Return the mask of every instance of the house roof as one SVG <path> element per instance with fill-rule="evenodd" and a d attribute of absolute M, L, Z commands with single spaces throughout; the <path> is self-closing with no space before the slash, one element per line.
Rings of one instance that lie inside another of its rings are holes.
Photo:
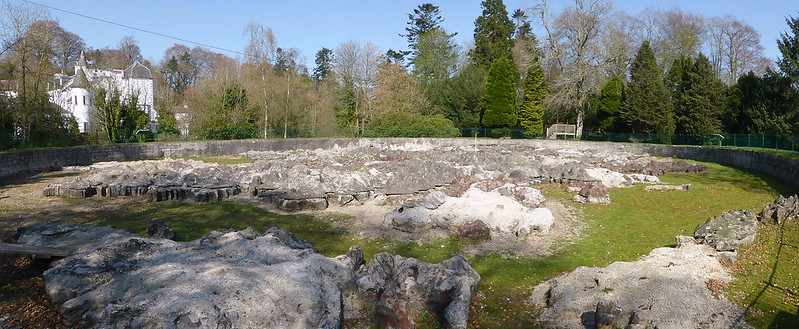
<path fill-rule="evenodd" d="M 150 69 L 143 65 L 139 61 L 135 61 L 133 64 L 124 70 L 124 78 L 129 79 L 153 79 L 152 73 L 151 73 Z"/>
<path fill-rule="evenodd" d="M 87 67 L 87 62 L 83 51 L 81 51 L 79 59 L 77 65 L 83 67 Z"/>
<path fill-rule="evenodd" d="M 83 68 L 78 68 L 74 77 L 73 78 L 71 86 L 73 88 L 84 88 L 88 89 L 89 87 L 89 81 Z"/>

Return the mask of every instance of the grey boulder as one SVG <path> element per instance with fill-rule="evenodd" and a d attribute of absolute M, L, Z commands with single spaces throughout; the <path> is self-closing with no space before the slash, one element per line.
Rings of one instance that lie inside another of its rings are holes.
<path fill-rule="evenodd" d="M 753 211 L 749 210 L 744 211 L 738 210 L 733 210 L 711 218 L 704 223 L 697 226 L 694 233 L 694 237 L 700 242 L 712 246 L 718 251 L 735 251 L 741 247 L 752 243 L 755 241 L 758 225 L 758 221 L 756 216 Z"/>
<path fill-rule="evenodd" d="M 782 224 L 783 221 L 790 218 L 795 218 L 799 217 L 799 198 L 796 194 L 787 198 L 780 196 L 775 202 L 765 206 L 761 214 L 761 220 L 768 220 L 777 224 Z"/>

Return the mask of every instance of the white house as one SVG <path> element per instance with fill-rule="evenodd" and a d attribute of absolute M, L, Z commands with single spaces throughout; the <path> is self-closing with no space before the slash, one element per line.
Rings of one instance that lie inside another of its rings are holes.
<path fill-rule="evenodd" d="M 118 90 L 124 101 L 136 95 L 139 109 L 147 113 L 151 120 L 150 129 L 156 131 L 158 115 L 153 106 L 154 93 L 152 72 L 148 68 L 137 61 L 124 70 L 99 70 L 88 67 L 84 54 L 82 52 L 76 65 L 74 75 L 56 75 L 56 79 L 60 82 L 67 81 L 59 88 L 49 92 L 51 101 L 68 111 L 75 117 L 81 132 L 88 132 L 92 130 L 92 118 L 95 114 L 96 110 L 92 103 L 93 93 L 100 88 L 104 88 L 109 91 Z"/>

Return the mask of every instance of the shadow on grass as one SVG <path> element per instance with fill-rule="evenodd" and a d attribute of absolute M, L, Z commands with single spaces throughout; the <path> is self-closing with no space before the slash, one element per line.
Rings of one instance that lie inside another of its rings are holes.
<path fill-rule="evenodd" d="M 799 187 L 793 186 L 778 179 L 763 173 L 753 171 L 738 167 L 716 165 L 715 173 L 711 174 L 707 173 L 697 174 L 691 176 L 692 180 L 709 185 L 717 184 L 723 182 L 745 190 L 765 190 L 770 189 L 783 196 L 788 196 L 799 193 Z"/>
<path fill-rule="evenodd" d="M 774 263 L 771 267 L 771 271 L 767 280 L 763 282 L 763 288 L 756 294 L 754 299 L 747 305 L 744 311 L 736 320 L 734 326 L 743 324 L 747 315 L 749 315 L 764 295 L 770 289 L 780 290 L 782 294 L 791 295 L 795 298 L 799 296 L 794 292 L 789 289 L 781 287 L 775 283 L 775 276 L 777 275 L 780 265 L 784 247 L 796 247 L 785 242 L 785 227 L 790 219 L 786 219 L 780 224 L 779 231 L 779 236 L 776 254 Z M 771 323 L 767 328 L 795 328 L 799 322 L 799 316 L 780 310 Z"/>
<path fill-rule="evenodd" d="M 32 172 L 25 172 L 19 173 L 13 176 L 0 178 L 0 189 L 7 186 L 22 185 L 35 184 L 47 179 L 73 177 L 81 174 L 84 172 L 74 171 L 55 171 L 45 172 L 36 171 Z"/>

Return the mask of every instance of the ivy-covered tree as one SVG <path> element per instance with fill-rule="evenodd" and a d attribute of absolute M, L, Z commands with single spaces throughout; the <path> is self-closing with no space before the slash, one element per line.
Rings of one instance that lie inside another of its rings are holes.
<path fill-rule="evenodd" d="M 669 92 L 665 86 L 661 71 L 657 64 L 655 56 L 647 40 L 645 41 L 638 51 L 630 69 L 630 81 L 625 96 L 623 111 L 623 117 L 633 133 L 660 134 L 673 134 L 675 126 L 673 105 L 670 100 Z"/>
<path fill-rule="evenodd" d="M 531 136 L 535 136 L 543 134 L 544 101 L 548 93 L 544 72 L 539 62 L 536 60 L 528 69 L 523 85 L 523 90 L 524 94 L 520 108 L 519 119 L 521 127 L 524 129 L 526 135 Z"/>
<path fill-rule="evenodd" d="M 147 114 L 139 110 L 137 104 L 139 99 L 135 96 L 123 99 L 119 91 L 115 89 L 110 92 L 104 88 L 100 88 L 96 91 L 93 102 L 97 110 L 97 120 L 105 132 L 110 142 L 114 143 L 127 141 L 133 137 L 137 130 L 146 128 L 149 121 Z"/>
<path fill-rule="evenodd" d="M 516 27 L 509 17 L 506 7 L 502 0 L 484 0 L 481 4 L 483 9 L 481 15 L 475 21 L 474 39 L 475 45 L 469 55 L 473 62 L 488 69 L 497 59 L 504 58 L 512 61 L 514 42 L 512 38 Z"/>
<path fill-rule="evenodd" d="M 623 121 L 620 116 L 623 104 L 624 86 L 623 82 L 618 76 L 614 76 L 605 83 L 600 92 L 597 107 L 597 130 L 604 132 L 619 132 L 623 130 Z"/>
<path fill-rule="evenodd" d="M 483 108 L 482 125 L 486 127 L 495 128 L 511 128 L 516 122 L 516 117 L 514 114 L 514 107 L 516 99 L 516 92 L 515 81 L 516 73 L 512 63 L 509 59 L 503 57 L 495 60 L 492 64 L 488 74 L 488 80 L 485 89 L 483 99 Z"/>
<path fill-rule="evenodd" d="M 185 94 L 186 90 L 195 82 L 198 74 L 197 69 L 189 52 L 185 51 L 177 56 L 172 56 L 162 64 L 163 68 L 162 67 L 163 80 L 173 93 L 177 100 L 181 100 Z"/>

